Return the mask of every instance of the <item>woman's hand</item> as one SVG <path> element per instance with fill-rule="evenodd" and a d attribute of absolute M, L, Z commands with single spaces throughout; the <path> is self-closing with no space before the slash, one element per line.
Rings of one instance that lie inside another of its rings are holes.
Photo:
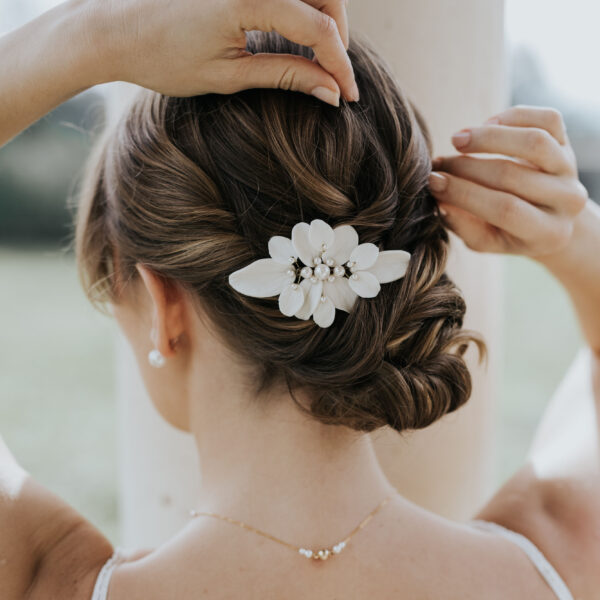
<path fill-rule="evenodd" d="M 524 254 L 534 258 L 546 267 L 565 287 L 574 303 L 585 338 L 596 356 L 600 357 L 600 213 L 600 207 L 591 200 L 582 184 L 578 181 L 576 163 L 560 113 L 552 109 L 516 106 L 501 113 L 482 126 L 464 130 L 453 137 L 454 145 L 463 153 L 487 153 L 504 156 L 485 158 L 462 155 L 435 159 L 430 181 L 430 189 L 437 200 L 447 226 L 458 234 L 470 248 L 480 251 Z"/>
<path fill-rule="evenodd" d="M 497 115 L 481 126 L 463 130 L 453 137 L 453 144 L 463 155 L 435 159 L 429 187 L 436 198 L 447 225 L 464 240 L 468 247 L 479 251 L 523 254 L 542 260 L 564 250 L 571 240 L 576 218 L 584 208 L 588 199 L 587 191 L 578 179 L 576 162 L 560 113 L 552 109 L 521 106 L 516 106 Z M 468 156 L 467 153 L 483 153 L 503 156 L 490 158 Z"/>
<path fill-rule="evenodd" d="M 87 88 L 111 81 L 129 81 L 168 95 L 187 96 L 208 93 L 231 93 L 253 87 L 282 88 L 307 93 L 333 105 L 339 105 L 340 92 L 348 100 L 358 100 L 358 94 L 353 71 L 347 52 L 348 30 L 345 0 L 117 0 L 68 0 L 0 39 L 0 146 L 55 107 Z M 245 31 L 254 29 L 275 30 L 292 41 L 314 48 L 316 61 L 297 56 L 265 53 L 252 55 L 245 51 Z"/>
<path fill-rule="evenodd" d="M 252 87 L 284 88 L 313 94 L 326 102 L 338 105 L 340 93 L 348 100 L 358 100 L 358 95 L 352 67 L 346 51 L 348 44 L 348 29 L 345 0 L 172 0 L 168 2 L 153 0 L 85 0 L 83 5 L 89 29 L 98 46 L 108 48 L 110 59 L 104 63 L 110 69 L 100 78 L 112 80 L 126 80 L 169 95 L 186 96 L 210 92 L 229 93 Z M 245 51 L 245 30 L 276 31 L 290 40 L 313 48 L 318 62 L 296 56 L 276 54 L 251 54 Z"/>

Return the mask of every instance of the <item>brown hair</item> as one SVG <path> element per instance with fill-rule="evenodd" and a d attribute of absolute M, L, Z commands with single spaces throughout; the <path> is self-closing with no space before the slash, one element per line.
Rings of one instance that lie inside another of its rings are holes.
<path fill-rule="evenodd" d="M 367 431 L 386 425 L 399 431 L 422 428 L 461 406 L 471 394 L 471 378 L 462 356 L 473 336 L 461 330 L 465 309 L 464 300 L 444 271 L 449 240 L 426 184 L 431 167 L 429 142 L 424 123 L 399 90 L 384 62 L 365 42 L 353 37 L 349 50 L 361 96 L 360 101 L 332 107 L 302 93 L 257 88 L 230 95 L 209 94 L 190 98 L 173 98 L 145 91 L 102 143 L 89 168 L 77 216 L 76 248 L 83 287 L 93 303 L 116 302 L 115 270 L 125 282 L 137 276 L 135 262 L 143 263 L 168 281 L 177 282 L 199 300 L 221 338 L 254 372 L 258 392 L 284 381 L 292 392 L 299 386 L 309 391 L 310 405 L 302 408 L 321 421 Z M 405 278 L 383 285 L 376 298 L 358 298 L 350 313 L 338 310 L 332 325 L 322 329 L 312 321 L 282 315 L 276 298 L 253 298 L 237 292 L 228 284 L 228 274 L 267 254 L 267 242 L 274 234 L 289 237 L 294 223 L 321 218 L 331 225 L 350 224 L 356 228 L 361 242 L 372 242 L 382 249 L 404 249 L 412 254 Z M 252 52 L 286 52 L 313 58 L 311 49 L 288 42 L 276 33 L 250 32 L 247 49 Z"/>

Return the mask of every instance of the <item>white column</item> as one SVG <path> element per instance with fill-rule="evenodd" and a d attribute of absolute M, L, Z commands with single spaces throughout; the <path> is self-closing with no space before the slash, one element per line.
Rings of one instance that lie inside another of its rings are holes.
<path fill-rule="evenodd" d="M 418 2 L 393 0 L 350 0 L 350 16 L 353 29 L 365 32 L 391 64 L 401 84 L 421 110 L 431 128 L 437 153 L 451 152 L 449 138 L 452 132 L 467 125 L 480 123 L 506 102 L 503 54 L 503 0 L 422 0 Z M 456 242 L 449 271 L 463 291 L 468 301 L 467 326 L 483 332 L 492 350 L 487 372 L 474 366 L 474 394 L 466 407 L 425 431 L 402 436 L 385 430 L 374 434 L 377 450 L 384 467 L 397 487 L 411 499 L 440 513 L 460 518 L 468 516 L 489 491 L 493 473 L 493 444 L 495 368 L 497 363 L 500 271 L 497 258 L 473 254 Z M 126 546 L 151 546 L 162 542 L 185 522 L 199 485 L 194 475 L 197 471 L 195 451 L 191 438 L 172 429 L 158 417 L 151 406 L 139 377 L 134 359 L 123 339 L 118 337 L 118 396 L 120 408 L 120 499 L 122 526 L 122 544 Z"/>
<path fill-rule="evenodd" d="M 166 423 L 154 408 L 146 393 L 133 355 L 124 338 L 119 332 L 116 355 L 117 359 L 119 439 L 119 500 L 121 545 L 130 548 L 151 548 L 167 539 L 189 519 L 189 512 L 199 495 L 198 461 L 191 435 L 183 433 Z"/>
<path fill-rule="evenodd" d="M 166 540 L 189 520 L 189 512 L 199 495 L 198 461 L 192 436 L 178 430 L 166 423 L 154 408 L 142 381 L 135 358 L 124 336 L 117 328 L 115 353 L 116 385 L 118 412 L 118 440 L 119 474 L 118 491 L 120 530 L 120 545 L 127 548 L 149 548 L 154 547 Z M 105 93 L 107 120 L 114 121 L 126 107 L 137 90 L 136 86 L 120 82 L 108 84 L 100 89 Z"/>
<path fill-rule="evenodd" d="M 481 123 L 507 103 L 503 39 L 503 0 L 421 0 L 417 2 L 392 0 L 350 0 L 349 8 L 351 26 L 365 34 L 391 65 L 402 88 L 421 111 L 431 130 L 436 154 L 452 153 L 451 134 L 464 127 Z M 490 349 L 487 371 L 477 367 L 473 352 L 470 361 L 474 382 L 473 396 L 466 406 L 424 431 L 402 435 L 384 430 L 373 435 L 380 460 L 393 483 L 410 499 L 441 514 L 458 518 L 469 517 L 489 492 L 494 481 L 494 402 L 499 341 L 500 291 L 500 263 L 498 257 L 479 255 L 466 249 L 461 242 L 453 239 L 453 252 L 448 271 L 465 295 L 468 306 L 466 326 L 483 333 Z"/>

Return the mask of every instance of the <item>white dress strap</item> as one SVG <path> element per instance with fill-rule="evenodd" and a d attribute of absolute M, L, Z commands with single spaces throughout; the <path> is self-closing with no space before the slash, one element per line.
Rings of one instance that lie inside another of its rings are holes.
<path fill-rule="evenodd" d="M 116 548 L 112 556 L 104 565 L 98 575 L 91 600 L 107 600 L 110 581 L 114 570 L 118 565 L 126 559 L 126 556 L 120 548 Z"/>
<path fill-rule="evenodd" d="M 555 594 L 558 600 L 574 600 L 573 596 L 562 578 L 538 548 L 526 536 L 493 522 L 481 520 L 472 520 L 469 523 L 478 528 L 499 534 L 520 547 L 526 554 Z"/>

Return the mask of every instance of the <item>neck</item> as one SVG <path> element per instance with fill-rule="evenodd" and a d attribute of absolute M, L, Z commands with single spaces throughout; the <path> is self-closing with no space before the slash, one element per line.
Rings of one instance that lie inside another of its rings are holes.
<path fill-rule="evenodd" d="M 324 425 L 300 411 L 288 392 L 266 398 L 249 398 L 232 394 L 231 385 L 224 382 L 208 396 L 205 389 L 202 396 L 212 401 L 194 403 L 191 417 L 192 427 L 200 458 L 202 481 L 202 496 L 197 508 L 202 511 L 213 512 L 244 521 L 251 525 L 292 540 L 321 537 L 325 543 L 344 535 L 386 497 L 396 493 L 380 468 L 369 435 L 340 426 Z"/>

